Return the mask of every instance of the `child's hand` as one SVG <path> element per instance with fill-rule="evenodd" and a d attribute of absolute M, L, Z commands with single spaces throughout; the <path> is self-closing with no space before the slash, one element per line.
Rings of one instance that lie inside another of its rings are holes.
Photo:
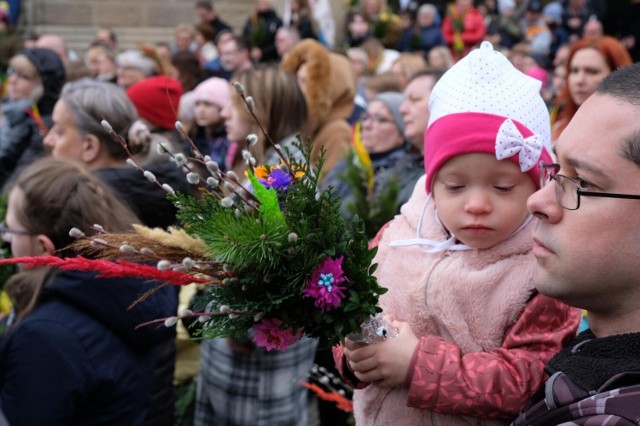
<path fill-rule="evenodd" d="M 399 387 L 404 386 L 407 373 L 416 347 L 419 341 L 408 323 L 396 321 L 392 323 L 398 330 L 398 336 L 381 343 L 365 345 L 346 339 L 344 353 L 350 367 L 354 374 L 360 381 L 367 382 L 383 387 Z"/>

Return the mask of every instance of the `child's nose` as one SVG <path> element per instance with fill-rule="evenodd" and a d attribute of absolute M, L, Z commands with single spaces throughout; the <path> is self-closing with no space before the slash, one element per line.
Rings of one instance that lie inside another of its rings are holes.
<path fill-rule="evenodd" d="M 469 196 L 465 204 L 465 211 L 468 213 L 477 215 L 480 214 L 486 214 L 491 212 L 492 208 L 490 196 L 484 191 L 479 190 L 477 191 L 472 191 Z"/>

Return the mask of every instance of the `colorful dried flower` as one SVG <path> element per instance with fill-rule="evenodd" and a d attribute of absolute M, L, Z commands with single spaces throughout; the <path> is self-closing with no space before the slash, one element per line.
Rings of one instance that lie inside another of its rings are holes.
<path fill-rule="evenodd" d="M 291 184 L 293 179 L 290 175 L 278 167 L 273 168 L 269 171 L 263 166 L 258 166 L 256 169 L 255 174 L 261 184 L 267 189 L 272 188 L 279 192 L 286 192 L 288 188 Z"/>
<path fill-rule="evenodd" d="M 325 312 L 340 306 L 342 300 L 345 296 L 344 292 L 345 288 L 339 285 L 347 280 L 342 269 L 343 256 L 336 259 L 328 257 L 317 267 L 303 291 L 304 296 L 315 298 L 315 306 Z"/>
<path fill-rule="evenodd" d="M 265 347 L 267 351 L 275 350 L 284 350 L 301 338 L 302 334 L 302 329 L 298 329 L 298 332 L 294 334 L 290 328 L 286 329 L 281 329 L 280 327 L 283 321 L 276 319 L 262 319 L 260 323 L 253 326 L 251 330 L 255 333 L 254 342 L 257 346 Z"/>

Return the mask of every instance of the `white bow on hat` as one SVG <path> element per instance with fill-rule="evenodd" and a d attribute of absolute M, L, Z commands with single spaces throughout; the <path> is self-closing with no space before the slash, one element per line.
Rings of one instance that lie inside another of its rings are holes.
<path fill-rule="evenodd" d="M 508 117 L 502 124 L 499 129 L 496 137 L 495 150 L 497 159 L 502 160 L 513 156 L 519 153 L 519 164 L 522 172 L 526 172 L 532 169 L 538 162 L 542 153 L 543 144 L 538 135 L 534 134 L 525 139 L 512 120 Z"/>

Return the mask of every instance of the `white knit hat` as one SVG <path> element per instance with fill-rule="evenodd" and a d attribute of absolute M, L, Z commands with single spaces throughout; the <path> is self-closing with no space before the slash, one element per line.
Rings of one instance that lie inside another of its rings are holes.
<path fill-rule="evenodd" d="M 433 179 L 439 168 L 450 158 L 467 153 L 492 153 L 500 160 L 508 158 L 520 165 L 521 170 L 530 174 L 536 185 L 539 185 L 538 161 L 551 162 L 550 123 L 548 111 L 540 93 L 541 83 L 517 70 L 504 55 L 493 50 L 491 43 L 484 41 L 479 48 L 472 51 L 445 73 L 432 90 L 429 103 L 430 117 L 424 140 L 425 169 L 427 174 L 427 192 L 430 192 Z"/>

